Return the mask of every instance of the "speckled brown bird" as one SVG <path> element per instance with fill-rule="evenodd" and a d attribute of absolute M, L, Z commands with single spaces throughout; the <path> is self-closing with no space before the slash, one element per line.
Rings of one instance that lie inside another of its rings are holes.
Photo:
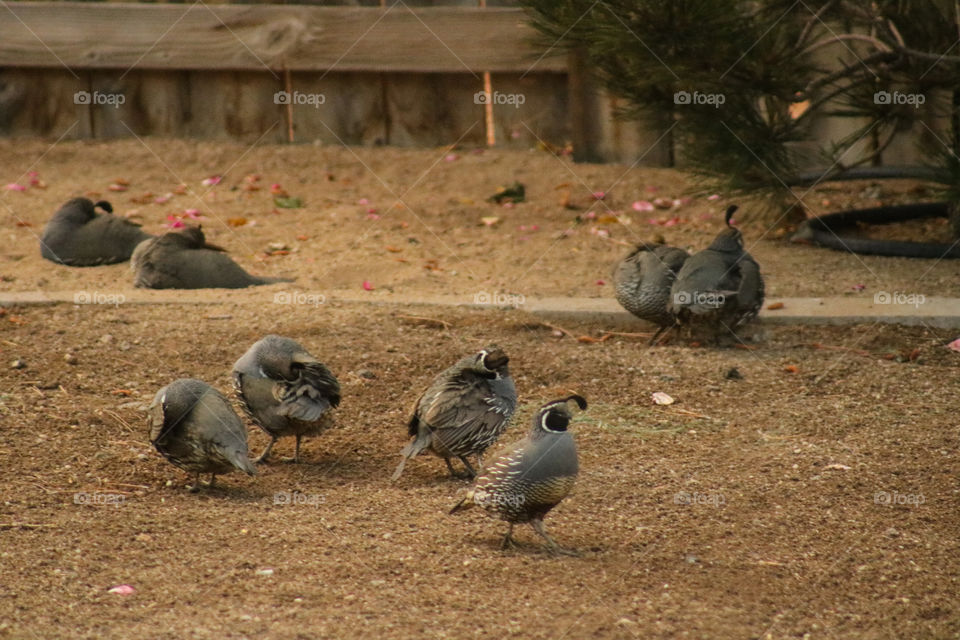
<path fill-rule="evenodd" d="M 439 374 L 428 389 L 418 398 L 408 425 L 408 434 L 415 439 L 401 451 L 402 458 L 392 477 L 395 482 L 400 476 L 408 459 L 428 451 L 444 459 L 451 476 L 474 478 L 476 473 L 466 456 L 474 455 L 479 459 L 507 428 L 516 406 L 516 389 L 508 368 L 509 357 L 497 345 L 489 345 L 477 353 L 467 356 Z M 459 458 L 465 467 L 465 474 L 458 474 L 450 461 L 454 457 Z"/>
<path fill-rule="evenodd" d="M 148 411 L 149 435 L 152 445 L 172 464 L 196 476 L 192 490 L 198 490 L 200 474 L 211 473 L 209 486 L 213 486 L 216 475 L 238 470 L 256 476 L 256 469 L 248 458 L 247 433 L 240 419 L 222 394 L 201 380 L 183 378 L 175 381 L 158 391 Z"/>
<path fill-rule="evenodd" d="M 573 416 L 571 401 L 582 411 L 587 408 L 587 400 L 576 394 L 544 404 L 534 416 L 531 430 L 525 438 L 503 451 L 483 469 L 474 486 L 449 513 L 454 513 L 476 505 L 507 522 L 509 527 L 501 546 L 505 548 L 515 544 L 512 535 L 514 524 L 529 522 L 536 532 L 546 541 L 548 549 L 555 554 L 578 555 L 576 551 L 562 548 L 545 532 L 543 518 L 571 492 L 578 473 L 578 456 L 575 442 L 568 428 Z"/>

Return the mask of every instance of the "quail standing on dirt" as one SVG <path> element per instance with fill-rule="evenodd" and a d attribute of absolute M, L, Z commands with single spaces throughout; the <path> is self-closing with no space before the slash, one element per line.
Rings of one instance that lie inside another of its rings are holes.
<path fill-rule="evenodd" d="M 221 247 L 207 243 L 201 227 L 189 227 L 142 242 L 135 250 L 131 258 L 131 267 L 135 274 L 135 287 L 161 289 L 239 288 L 291 281 L 284 278 L 257 277 L 248 273 L 228 256 Z"/>
<path fill-rule="evenodd" d="M 676 324 L 676 317 L 668 308 L 672 286 L 680 269 L 689 256 L 685 250 L 669 246 L 661 243 L 641 243 L 615 267 L 613 277 L 616 299 L 627 311 L 640 318 L 658 325 L 658 330 L 648 344 L 653 344 L 662 333 Z"/>
<path fill-rule="evenodd" d="M 516 407 L 516 389 L 508 368 L 509 357 L 497 345 L 490 345 L 475 354 L 466 356 L 438 375 L 430 386 L 418 399 L 408 425 L 408 434 L 414 440 L 401 451 L 402 458 L 391 479 L 398 480 L 408 459 L 427 451 L 444 459 L 452 476 L 461 477 L 450 462 L 453 457 L 459 458 L 465 467 L 466 477 L 475 477 L 476 473 L 466 456 L 474 455 L 479 459 L 506 429 Z"/>
<path fill-rule="evenodd" d="M 288 435 L 296 436 L 296 446 L 293 461 L 298 462 L 301 441 L 304 436 L 318 435 L 333 425 L 332 410 L 339 405 L 341 398 L 340 384 L 332 372 L 297 342 L 289 338 L 269 334 L 253 345 L 234 365 L 233 374 L 235 389 L 242 405 L 253 421 L 271 437 L 270 443 L 255 462 L 265 462 L 278 438 Z"/>
<path fill-rule="evenodd" d="M 686 260 L 673 283 L 669 310 L 676 314 L 679 323 L 694 328 L 705 328 L 715 335 L 729 333 L 755 316 L 761 307 L 764 299 L 764 284 L 758 263 L 744 250 L 742 233 L 731 225 L 730 220 L 737 207 L 731 205 L 724 216 L 727 228 L 719 233 L 708 248 L 695 254 Z"/>
<path fill-rule="evenodd" d="M 211 473 L 209 486 L 213 486 L 216 475 L 238 470 L 256 476 L 256 469 L 248 457 L 247 434 L 245 427 L 225 397 L 215 389 L 200 380 L 184 378 L 175 381 L 158 391 L 148 411 L 150 443 L 172 464 L 196 476 L 192 490 L 199 490 L 199 475 Z"/>
<path fill-rule="evenodd" d="M 41 257 L 53 262 L 70 266 L 91 266 L 128 261 L 138 244 L 153 237 L 130 220 L 112 215 L 112 205 L 106 201 L 99 201 L 95 204 L 87 198 L 75 198 L 65 203 L 55 214 L 45 227 L 40 242 Z M 107 213 L 97 213 L 96 208 L 101 209 Z"/>
<path fill-rule="evenodd" d="M 570 493 L 578 473 L 578 457 L 575 441 L 568 429 L 573 414 L 571 402 L 575 402 L 580 411 L 587 409 L 587 401 L 578 394 L 544 404 L 534 416 L 532 428 L 526 437 L 503 451 L 484 468 L 474 486 L 449 513 L 454 513 L 476 505 L 507 522 L 509 527 L 502 543 L 502 549 L 515 544 L 512 535 L 514 524 L 529 522 L 536 532 L 545 540 L 550 551 L 555 554 L 578 555 L 575 551 L 562 548 L 545 532 L 543 518 Z"/>

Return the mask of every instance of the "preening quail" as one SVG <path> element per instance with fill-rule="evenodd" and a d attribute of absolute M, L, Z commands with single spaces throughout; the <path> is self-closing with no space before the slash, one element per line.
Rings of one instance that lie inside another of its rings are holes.
<path fill-rule="evenodd" d="M 127 261 L 138 244 L 153 237 L 130 220 L 112 215 L 112 205 L 106 201 L 99 201 L 95 204 L 87 198 L 75 198 L 65 203 L 54 215 L 44 229 L 40 242 L 41 257 L 56 263 L 72 266 L 92 266 Z M 97 206 L 107 213 L 96 213 Z"/>
<path fill-rule="evenodd" d="M 764 285 L 757 262 L 744 250 L 742 233 L 730 224 L 731 217 L 738 207 L 730 206 L 724 218 L 728 227 L 719 233 L 708 248 L 689 257 L 680 270 L 673 285 L 668 309 L 676 315 L 679 323 L 696 328 L 705 328 L 717 335 L 732 331 L 755 316 L 762 305 L 764 296 Z"/>
<path fill-rule="evenodd" d="M 208 243 L 200 227 L 188 227 L 143 242 L 136 247 L 131 258 L 131 267 L 135 273 L 135 286 L 143 288 L 164 289 L 239 288 L 289 281 L 289 279 L 260 277 L 249 274 L 226 254 L 222 248 Z"/>
<path fill-rule="evenodd" d="M 319 434 L 333 425 L 332 409 L 338 406 L 341 399 L 339 382 L 332 372 L 297 342 L 289 338 L 269 334 L 253 345 L 234 365 L 233 374 L 235 389 L 243 407 L 255 423 L 271 437 L 271 441 L 255 462 L 265 461 L 277 439 L 288 434 L 296 436 L 295 462 L 299 462 L 299 453 L 302 437 Z"/>
<path fill-rule="evenodd" d="M 166 459 L 179 468 L 196 475 L 194 489 L 199 488 L 200 473 L 211 473 L 210 486 L 214 483 L 215 475 L 237 470 L 252 476 L 257 472 L 248 457 L 247 432 L 240 419 L 222 394 L 201 380 L 184 378 L 175 381 L 158 391 L 149 409 L 150 442 Z"/>
<path fill-rule="evenodd" d="M 658 325 L 659 329 L 651 339 L 650 344 L 654 343 L 665 330 L 675 325 L 676 317 L 667 309 L 672 286 L 680 269 L 689 256 L 685 250 L 661 244 L 640 243 L 633 251 L 616 265 L 613 276 L 616 299 L 627 311 L 640 318 Z"/>
<path fill-rule="evenodd" d="M 427 451 L 443 458 L 452 476 L 459 477 L 451 462 L 451 458 L 459 458 L 464 465 L 468 478 L 477 475 L 466 456 L 474 455 L 479 458 L 499 437 L 507 427 L 516 406 L 516 389 L 508 368 L 509 357 L 497 345 L 490 345 L 477 353 L 465 357 L 438 375 L 429 387 L 417 400 L 408 425 L 408 434 L 415 439 L 401 451 L 402 459 L 392 477 L 392 481 L 399 478 L 408 459 Z"/>
<path fill-rule="evenodd" d="M 578 456 L 575 442 L 568 429 L 572 416 L 571 402 L 575 402 L 581 411 L 587 408 L 587 401 L 578 394 L 544 404 L 534 416 L 532 428 L 526 437 L 503 451 L 483 469 L 474 486 L 449 513 L 454 513 L 476 505 L 507 522 L 509 526 L 501 548 L 514 544 L 512 533 L 515 524 L 529 522 L 537 533 L 544 538 L 551 552 L 576 555 L 575 551 L 562 548 L 546 533 L 543 523 L 544 516 L 570 493 L 578 473 Z"/>

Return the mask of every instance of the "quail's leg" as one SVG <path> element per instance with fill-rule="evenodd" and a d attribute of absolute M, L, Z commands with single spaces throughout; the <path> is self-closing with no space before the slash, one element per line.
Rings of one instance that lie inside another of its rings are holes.
<path fill-rule="evenodd" d="M 462 461 L 464 465 L 469 478 L 475 478 L 477 474 L 475 470 L 471 465 L 465 456 L 459 456 L 460 460 Z"/>
<path fill-rule="evenodd" d="M 192 484 L 187 486 L 187 488 L 190 492 L 195 493 L 200 490 L 200 474 L 198 471 L 194 476 L 194 480 Z"/>
<path fill-rule="evenodd" d="M 216 474 L 211 473 L 209 484 L 208 483 L 209 488 L 213 488 L 215 485 L 215 478 Z"/>
<path fill-rule="evenodd" d="M 654 346 L 658 344 L 658 338 L 665 338 L 669 333 L 673 329 L 678 325 L 675 324 L 673 325 L 667 325 L 659 329 L 650 340 L 648 343 L 648 346 Z"/>
<path fill-rule="evenodd" d="M 501 550 L 518 546 L 512 537 L 512 534 L 514 523 L 509 523 L 509 528 L 502 541 L 500 546 Z"/>
<path fill-rule="evenodd" d="M 294 464 L 300 462 L 299 452 L 302 438 L 302 434 L 297 434 L 296 437 L 295 449 L 295 453 L 293 459 Z"/>
<path fill-rule="evenodd" d="M 575 550 L 569 549 L 562 547 L 546 533 L 542 520 L 535 519 L 531 521 L 531 525 L 540 536 L 544 538 L 551 553 L 556 554 L 560 554 L 578 557 L 581 554 Z"/>
<path fill-rule="evenodd" d="M 278 438 L 272 436 L 270 442 L 260 456 L 253 460 L 254 463 L 261 463 L 265 462 Z"/>
<path fill-rule="evenodd" d="M 444 458 L 445 462 L 447 466 L 451 476 L 458 479 L 469 478 L 469 471 L 465 472 L 460 472 L 455 469 L 452 463 L 450 458 Z"/>

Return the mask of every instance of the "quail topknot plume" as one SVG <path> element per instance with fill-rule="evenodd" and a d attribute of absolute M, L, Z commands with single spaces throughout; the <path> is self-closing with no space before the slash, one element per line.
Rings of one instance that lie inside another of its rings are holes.
<path fill-rule="evenodd" d="M 179 231 L 169 232 L 162 236 L 144 241 L 135 249 L 131 258 L 131 267 L 135 273 L 135 286 L 143 288 L 166 289 L 239 288 L 291 281 L 285 278 L 256 277 L 248 273 L 231 259 L 220 247 L 207 243 L 201 227 L 188 227 Z"/>
<path fill-rule="evenodd" d="M 690 256 L 685 250 L 669 246 L 661 242 L 655 243 L 641 243 L 615 266 L 613 277 L 616 299 L 627 311 L 640 318 L 658 325 L 658 330 L 651 339 L 649 344 L 655 343 L 662 333 L 676 324 L 676 317 L 668 309 L 672 286 L 680 269 Z"/>
<path fill-rule="evenodd" d="M 454 470 L 451 458 L 460 458 L 468 478 L 477 474 L 467 458 L 471 454 L 480 458 L 486 449 L 492 445 L 506 429 L 516 407 L 516 389 L 508 368 L 509 357 L 497 345 L 490 345 L 477 353 L 465 357 L 439 374 L 425 392 L 418 398 L 408 425 L 408 435 L 414 438 L 401 452 L 402 458 L 391 479 L 398 480 L 408 459 L 427 451 L 443 458 L 452 476 L 463 477 Z"/>
<path fill-rule="evenodd" d="M 76 198 L 68 201 L 58 210 L 44 228 L 40 242 L 41 257 L 53 262 L 70 266 L 92 266 L 122 262 L 129 259 L 138 244 L 153 237 L 130 220 L 112 215 L 113 208 L 108 201 L 99 201 L 95 204 L 87 198 Z M 96 213 L 98 207 L 107 213 Z"/>
<path fill-rule="evenodd" d="M 265 461 L 278 438 L 288 435 L 296 436 L 294 461 L 298 462 L 302 437 L 320 434 L 333 425 L 332 410 L 339 405 L 341 398 L 340 384 L 332 372 L 297 342 L 289 338 L 269 334 L 257 342 L 234 364 L 233 371 L 235 390 L 244 408 L 254 422 L 271 437 L 271 441 L 255 462 Z"/>
<path fill-rule="evenodd" d="M 571 491 L 578 473 L 578 456 L 575 442 L 568 428 L 573 416 L 572 401 L 581 411 L 587 408 L 587 401 L 577 394 L 544 404 L 537 412 L 528 435 L 499 454 L 483 469 L 474 486 L 449 513 L 454 513 L 476 505 L 507 522 L 509 527 L 502 543 L 502 548 L 515 544 L 512 535 L 514 524 L 529 522 L 536 532 L 545 540 L 550 552 L 578 556 L 576 551 L 566 549 L 557 544 L 545 531 L 543 520 L 547 513 L 563 500 Z"/>
<path fill-rule="evenodd" d="M 732 226 L 730 221 L 737 207 L 732 206 L 727 209 L 725 217 L 727 228 L 719 233 L 708 248 L 693 255 L 682 266 L 672 287 L 669 309 L 676 315 L 679 323 L 695 329 L 705 329 L 715 335 L 732 334 L 735 328 L 747 322 L 757 314 L 762 305 L 764 296 L 764 285 L 758 264 L 743 248 L 742 232 Z"/>
<path fill-rule="evenodd" d="M 176 380 L 157 392 L 148 412 L 150 441 L 171 464 L 196 475 L 193 490 L 199 489 L 199 476 L 203 473 L 211 473 L 209 486 L 213 486 L 216 475 L 238 470 L 252 476 L 256 474 L 255 468 L 248 458 L 247 431 L 225 396 L 201 380 L 185 378 Z"/>

